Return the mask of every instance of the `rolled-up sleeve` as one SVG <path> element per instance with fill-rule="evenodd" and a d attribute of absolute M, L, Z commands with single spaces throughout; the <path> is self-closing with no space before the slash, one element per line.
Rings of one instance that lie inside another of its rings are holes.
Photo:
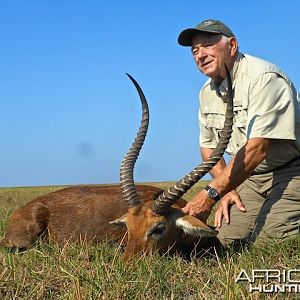
<path fill-rule="evenodd" d="M 272 72 L 268 73 L 265 73 L 259 76 L 249 87 L 249 104 L 248 111 L 247 134 L 247 138 L 260 137 L 274 139 L 286 139 L 295 140 L 295 110 L 293 98 L 293 93 L 291 88 L 284 78 L 282 78 L 279 74 Z"/>
<path fill-rule="evenodd" d="M 206 127 L 205 116 L 203 116 L 200 108 L 199 113 L 199 122 L 200 132 L 199 139 L 200 147 L 205 148 L 215 148 L 217 144 L 213 130 L 207 126 Z"/>

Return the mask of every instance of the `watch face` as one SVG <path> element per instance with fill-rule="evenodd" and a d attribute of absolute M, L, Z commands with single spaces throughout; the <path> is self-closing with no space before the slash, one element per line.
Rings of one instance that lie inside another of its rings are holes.
<path fill-rule="evenodd" d="M 213 188 L 212 187 L 209 191 L 209 195 L 211 198 L 215 198 L 219 196 L 218 195 L 217 191 Z"/>
<path fill-rule="evenodd" d="M 217 191 L 215 190 L 217 189 L 211 188 L 208 190 L 208 196 L 214 200 L 216 201 L 220 199 L 220 198 Z"/>

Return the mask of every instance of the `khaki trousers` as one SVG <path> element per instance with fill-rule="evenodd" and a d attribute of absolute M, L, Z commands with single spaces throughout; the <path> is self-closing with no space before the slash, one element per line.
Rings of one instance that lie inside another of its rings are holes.
<path fill-rule="evenodd" d="M 230 224 L 223 223 L 218 233 L 217 237 L 224 247 L 239 245 L 249 242 L 259 244 L 270 241 L 270 239 L 283 239 L 299 233 L 300 219 L 300 160 L 297 161 L 277 171 L 259 175 L 252 175 L 241 185 L 237 189 L 242 201 L 246 208 L 246 212 L 241 212 L 234 204 L 231 208 L 230 213 Z"/>

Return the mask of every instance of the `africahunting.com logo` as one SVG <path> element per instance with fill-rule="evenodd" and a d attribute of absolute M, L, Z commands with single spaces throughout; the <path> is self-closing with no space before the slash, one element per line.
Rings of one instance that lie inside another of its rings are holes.
<path fill-rule="evenodd" d="M 257 292 L 260 293 L 300 293 L 300 269 L 285 270 L 275 269 L 255 269 L 248 271 L 242 269 L 235 280 L 236 283 L 241 283 L 248 284 L 250 294 L 251 293 Z"/>

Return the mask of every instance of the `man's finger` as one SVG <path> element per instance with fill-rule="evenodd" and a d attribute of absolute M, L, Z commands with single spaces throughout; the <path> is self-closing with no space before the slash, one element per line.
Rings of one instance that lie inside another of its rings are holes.
<path fill-rule="evenodd" d="M 214 217 L 214 226 L 217 227 L 218 227 L 218 220 L 219 210 L 217 210 Z"/>
<path fill-rule="evenodd" d="M 182 211 L 187 214 L 188 212 L 188 208 L 186 206 L 182 208 Z"/>
<path fill-rule="evenodd" d="M 223 210 L 223 214 L 225 219 L 226 224 L 229 224 L 229 207 L 227 203 L 224 205 L 222 205 Z"/>
<path fill-rule="evenodd" d="M 242 200 L 236 200 L 236 203 L 235 201 L 237 208 L 241 211 L 246 212 L 246 208 L 245 207 L 241 201 Z"/>
<path fill-rule="evenodd" d="M 190 206 L 190 205 L 188 202 L 185 207 L 182 208 L 182 211 L 187 214 L 189 214 Z"/>
<path fill-rule="evenodd" d="M 222 209 L 218 209 L 215 216 L 215 226 L 218 228 L 220 228 L 222 224 L 222 222 L 223 214 Z"/>

